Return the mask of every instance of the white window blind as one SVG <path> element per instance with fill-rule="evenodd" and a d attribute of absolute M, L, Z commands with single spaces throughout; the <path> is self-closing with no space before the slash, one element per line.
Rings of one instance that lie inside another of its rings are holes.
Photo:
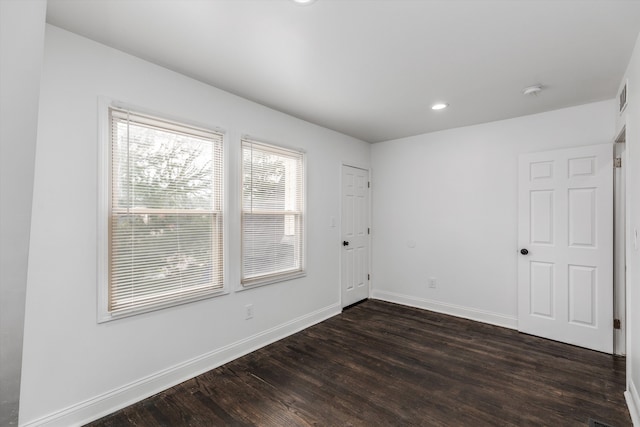
<path fill-rule="evenodd" d="M 245 139 L 242 142 L 242 285 L 247 286 L 283 280 L 304 274 L 304 155 L 300 152 Z"/>
<path fill-rule="evenodd" d="M 115 108 L 110 108 L 111 178 L 109 230 L 108 311 L 111 315 L 179 303 L 208 296 L 223 289 L 223 170 L 223 138 L 221 134 Z"/>

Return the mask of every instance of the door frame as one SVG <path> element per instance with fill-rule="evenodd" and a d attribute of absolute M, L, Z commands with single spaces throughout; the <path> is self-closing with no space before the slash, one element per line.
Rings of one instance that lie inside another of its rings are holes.
<path fill-rule="evenodd" d="M 625 126 L 614 141 L 614 156 L 622 158 L 619 178 L 617 168 L 614 177 L 614 285 L 613 289 L 614 303 L 614 318 L 621 319 L 621 329 L 614 329 L 614 355 L 626 355 L 626 345 L 628 341 L 627 315 L 629 311 L 628 302 L 627 254 L 632 243 L 628 233 L 630 229 L 627 198 L 627 172 L 628 150 L 624 140 L 620 140 L 620 136 L 626 131 Z M 617 271 L 620 261 L 623 268 L 622 272 Z M 622 203 L 623 209 L 616 209 Z"/>
<path fill-rule="evenodd" d="M 369 270 L 371 272 L 372 268 L 372 238 L 373 234 L 372 223 L 372 196 L 371 171 L 370 167 L 356 162 L 341 161 L 338 172 L 339 176 L 339 214 L 338 238 L 336 244 L 340 245 L 343 233 L 343 220 L 342 216 L 343 208 L 343 167 L 345 166 L 363 170 L 367 172 L 367 179 L 370 184 L 368 188 L 368 212 L 367 219 L 370 230 L 368 237 L 368 242 L 367 254 Z M 344 309 L 343 302 L 343 289 L 342 266 L 342 248 L 338 246 L 339 285 L 338 289 L 339 295 L 339 302 L 341 309 Z M 368 298 L 371 298 L 372 290 L 372 277 L 370 272 L 369 280 L 367 284 Z"/>

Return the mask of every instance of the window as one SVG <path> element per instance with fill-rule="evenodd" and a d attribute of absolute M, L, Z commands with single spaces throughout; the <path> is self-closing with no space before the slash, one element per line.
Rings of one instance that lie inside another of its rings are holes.
<path fill-rule="evenodd" d="M 300 152 L 248 140 L 242 140 L 242 285 L 248 286 L 275 282 L 304 275 L 304 155 Z"/>
<path fill-rule="evenodd" d="M 221 134 L 176 123 L 116 108 L 109 108 L 109 160 L 110 185 L 109 194 L 107 290 L 101 303 L 102 320 L 129 313 L 143 311 L 203 298 L 219 292 L 223 289 L 223 155 L 223 138 Z"/>

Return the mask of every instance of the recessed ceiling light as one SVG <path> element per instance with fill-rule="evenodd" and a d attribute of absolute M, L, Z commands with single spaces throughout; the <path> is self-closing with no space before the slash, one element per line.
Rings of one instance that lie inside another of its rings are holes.
<path fill-rule="evenodd" d="M 434 110 L 440 110 L 444 109 L 448 107 L 448 104 L 444 103 L 437 103 L 430 107 Z"/>
<path fill-rule="evenodd" d="M 317 0 L 292 0 L 296 3 L 302 5 L 308 5 L 313 3 Z"/>
<path fill-rule="evenodd" d="M 531 86 L 530 86 L 523 89 L 522 92 L 525 95 L 536 95 L 543 90 L 543 86 L 539 84 Z"/>

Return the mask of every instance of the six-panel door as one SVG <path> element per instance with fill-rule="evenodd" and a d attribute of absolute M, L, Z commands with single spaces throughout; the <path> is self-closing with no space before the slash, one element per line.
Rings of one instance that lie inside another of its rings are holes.
<path fill-rule="evenodd" d="M 346 306 L 367 298 L 369 294 L 369 237 L 368 233 L 369 225 L 369 206 L 368 171 L 350 166 L 343 166 L 342 175 L 342 216 L 341 220 L 342 234 L 341 282 L 342 290 L 342 307 Z"/>
<path fill-rule="evenodd" d="M 519 162 L 519 251 L 526 248 L 527 254 L 518 253 L 518 323 L 520 331 L 612 354 L 613 345 L 613 147 L 609 144 L 520 155 Z"/>

